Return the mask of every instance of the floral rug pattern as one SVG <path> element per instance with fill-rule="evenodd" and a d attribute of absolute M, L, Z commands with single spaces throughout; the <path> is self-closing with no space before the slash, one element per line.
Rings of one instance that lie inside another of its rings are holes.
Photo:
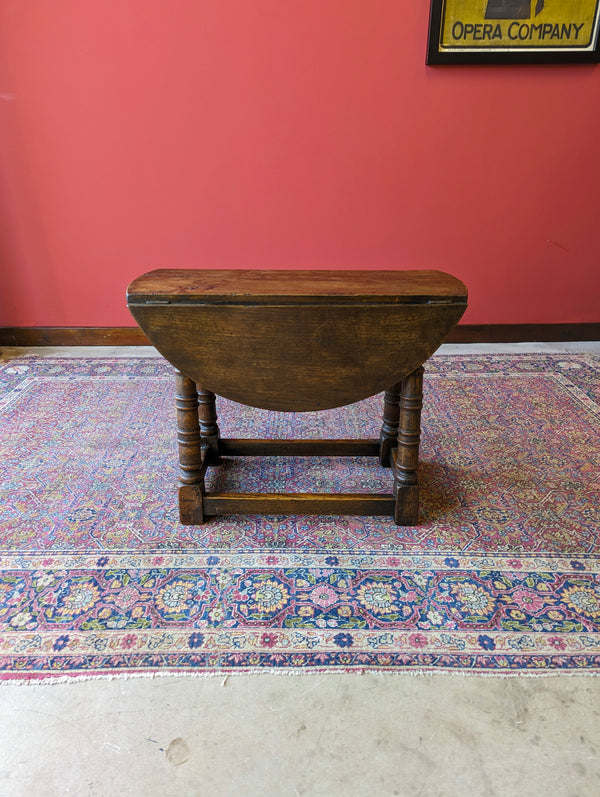
<path fill-rule="evenodd" d="M 598 672 L 600 662 L 600 360 L 589 355 L 435 355 L 426 365 L 420 474 L 422 493 L 419 526 L 398 528 L 389 518 L 285 516 L 220 517 L 200 526 L 181 526 L 178 521 L 173 377 L 170 366 L 159 357 L 96 359 L 26 356 L 0 363 L 0 679 L 21 679 L 126 673 L 187 672 L 207 673 L 258 670 L 434 670 L 474 672 Z M 391 472 L 367 458 L 268 458 L 233 458 L 210 471 L 206 487 L 233 490 L 391 492 Z M 269 413 L 217 400 L 222 437 L 378 437 L 382 399 L 376 398 L 323 413 Z"/>

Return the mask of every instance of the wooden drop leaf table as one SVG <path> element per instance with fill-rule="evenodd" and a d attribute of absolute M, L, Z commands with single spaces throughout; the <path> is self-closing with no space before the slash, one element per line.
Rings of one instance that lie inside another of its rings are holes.
<path fill-rule="evenodd" d="M 414 525 L 418 522 L 419 491 L 417 470 L 420 438 L 423 365 L 457 323 L 467 307 L 467 289 L 458 279 L 439 271 L 370 271 L 186 270 L 154 270 L 135 279 L 127 289 L 128 308 L 151 343 L 176 369 L 177 432 L 180 472 L 179 505 L 182 524 L 200 524 L 212 515 L 261 513 L 278 514 L 391 515 L 398 525 Z M 208 465 L 218 465 L 222 456 L 375 456 L 393 471 L 393 492 L 388 495 L 345 493 L 206 493 L 204 478 Z M 289 412 L 315 411 L 343 406 L 384 392 L 382 429 L 379 439 L 291 440 L 221 439 L 214 397 L 221 396 L 252 407 Z"/>

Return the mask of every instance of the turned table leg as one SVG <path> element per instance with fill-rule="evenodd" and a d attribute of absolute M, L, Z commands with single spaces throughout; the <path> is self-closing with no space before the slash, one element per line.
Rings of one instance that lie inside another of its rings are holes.
<path fill-rule="evenodd" d="M 219 460 L 219 445 L 220 433 L 217 418 L 215 394 L 197 385 L 199 423 L 201 442 L 202 447 L 208 449 L 207 454 L 210 464 L 216 464 Z"/>
<path fill-rule="evenodd" d="M 399 403 L 402 383 L 400 382 L 386 389 L 384 397 L 383 420 L 380 437 L 380 443 L 379 460 L 382 467 L 389 467 L 391 464 L 391 452 L 397 445 L 400 410 Z"/>
<path fill-rule="evenodd" d="M 203 523 L 204 464 L 203 460 L 198 407 L 198 392 L 194 382 L 176 370 L 176 391 L 177 433 L 180 479 L 179 496 L 180 520 L 182 524 L 194 525 Z"/>
<path fill-rule="evenodd" d="M 423 366 L 421 366 L 402 381 L 400 394 L 398 442 L 394 474 L 394 495 L 396 499 L 394 519 L 397 525 L 416 525 L 418 521 L 419 491 L 417 471 L 419 454 L 420 434 L 420 422 L 422 403 Z"/>

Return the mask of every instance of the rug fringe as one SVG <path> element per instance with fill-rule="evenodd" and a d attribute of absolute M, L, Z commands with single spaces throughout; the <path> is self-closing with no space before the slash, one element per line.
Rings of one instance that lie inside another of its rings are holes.
<path fill-rule="evenodd" d="M 516 678 L 595 677 L 600 676 L 600 671 L 559 670 L 531 671 L 500 671 L 430 670 L 425 669 L 405 670 L 354 669 L 348 670 L 337 670 L 329 668 L 309 668 L 289 670 L 278 668 L 256 668 L 250 669 L 193 672 L 169 671 L 143 672 L 128 672 L 55 676 L 42 674 L 27 678 L 5 678 L 0 680 L 0 689 L 6 685 L 29 686 L 55 685 L 79 682 L 169 678 L 222 678 L 224 688 L 230 677 L 259 676 L 298 676 L 323 675 L 327 676 L 338 675 L 353 676 L 376 675 L 383 679 L 387 677 L 425 677 L 432 678 L 441 677 L 509 679 Z"/>

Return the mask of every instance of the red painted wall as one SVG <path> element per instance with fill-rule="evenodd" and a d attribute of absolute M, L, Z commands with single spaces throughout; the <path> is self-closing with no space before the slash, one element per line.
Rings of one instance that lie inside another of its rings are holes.
<path fill-rule="evenodd" d="M 442 268 L 465 280 L 472 293 L 465 323 L 599 322 L 600 318 L 599 152 L 600 130 L 600 69 L 594 66 L 532 67 L 426 67 L 425 60 L 429 6 L 424 0 L 19 0 L 0 3 L 0 189 L 0 326 L 104 326 L 133 325 L 123 301 L 127 282 L 153 267 L 359 267 Z"/>

